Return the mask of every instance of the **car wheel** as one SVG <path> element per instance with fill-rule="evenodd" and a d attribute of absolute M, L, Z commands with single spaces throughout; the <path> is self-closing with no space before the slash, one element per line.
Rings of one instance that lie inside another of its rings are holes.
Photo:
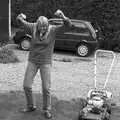
<path fill-rule="evenodd" d="M 30 49 L 31 44 L 30 43 L 30 39 L 28 38 L 24 38 L 20 43 L 20 47 L 22 50 L 26 50 L 25 51 Z"/>
<path fill-rule="evenodd" d="M 90 52 L 90 48 L 88 44 L 84 43 L 82 43 L 78 45 L 76 51 L 78 56 L 84 57 L 88 56 Z"/>

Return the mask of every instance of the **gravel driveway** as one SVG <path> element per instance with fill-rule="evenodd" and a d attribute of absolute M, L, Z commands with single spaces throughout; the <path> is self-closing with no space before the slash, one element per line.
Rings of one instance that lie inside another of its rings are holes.
<path fill-rule="evenodd" d="M 89 90 L 90 89 L 94 87 L 94 70 L 94 64 L 93 60 L 94 60 L 93 56 L 92 56 L 85 58 L 78 57 L 73 54 L 58 52 L 56 53 L 54 53 L 53 61 L 52 74 L 52 93 L 54 97 L 54 95 L 60 99 L 68 100 L 73 98 L 80 97 L 86 97 L 87 94 Z M 17 55 L 21 62 L 20 63 L 10 64 L 0 64 L 0 70 L 1 70 L 0 74 L 1 78 L 0 83 L 0 90 L 4 92 L 5 91 L 22 90 L 22 84 L 26 67 L 27 63 L 27 60 L 29 52 L 23 51 L 21 51 L 10 46 L 14 51 L 16 55 Z M 120 78 L 120 70 L 119 65 L 120 67 L 120 60 L 119 62 L 120 57 L 120 53 L 116 53 L 116 58 L 112 73 L 107 87 L 113 94 L 115 102 L 117 102 L 119 105 L 120 97 L 120 93 L 119 95 L 120 88 L 120 84 L 119 80 Z M 33 87 L 34 92 L 41 92 L 41 82 L 39 74 L 39 72 L 38 72 L 35 78 L 34 84 Z M 107 62 L 107 58 L 105 58 L 106 60 Z M 102 79 L 101 82 L 103 82 Z"/>

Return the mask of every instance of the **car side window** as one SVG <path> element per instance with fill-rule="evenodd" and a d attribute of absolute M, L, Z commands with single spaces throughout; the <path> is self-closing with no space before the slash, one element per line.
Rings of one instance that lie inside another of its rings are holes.
<path fill-rule="evenodd" d="M 49 21 L 50 24 L 55 25 L 60 25 L 64 22 L 60 21 L 57 21 L 56 20 L 52 21 Z"/>
<path fill-rule="evenodd" d="M 70 31 L 74 33 L 89 33 L 89 31 L 86 26 L 82 23 L 72 23 L 72 25 Z"/>
<path fill-rule="evenodd" d="M 72 24 L 76 27 L 82 28 L 86 28 L 85 24 L 81 23 L 76 23 L 78 22 Z"/>

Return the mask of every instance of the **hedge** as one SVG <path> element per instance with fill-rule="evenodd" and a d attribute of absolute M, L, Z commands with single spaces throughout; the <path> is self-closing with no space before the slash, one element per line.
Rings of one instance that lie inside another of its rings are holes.
<path fill-rule="evenodd" d="M 103 32 L 106 39 L 113 39 L 115 35 L 115 33 L 119 31 L 120 29 L 120 1 L 118 0 L 12 0 L 12 25 L 17 26 L 16 21 L 16 17 L 19 13 L 23 13 L 27 15 L 27 20 L 31 22 L 33 22 L 39 17 L 37 16 L 43 15 L 47 16 L 49 18 L 54 17 L 54 13 L 57 9 L 61 9 L 65 14 L 66 15 L 70 18 L 78 19 L 82 19 L 94 22 L 98 24 L 101 28 Z"/>

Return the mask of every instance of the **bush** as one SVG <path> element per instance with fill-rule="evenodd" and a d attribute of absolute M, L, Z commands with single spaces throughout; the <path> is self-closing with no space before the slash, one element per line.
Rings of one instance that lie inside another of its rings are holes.
<path fill-rule="evenodd" d="M 11 41 L 8 39 L 0 39 L 0 47 L 4 46 L 9 42 Z"/>
<path fill-rule="evenodd" d="M 14 63 L 19 62 L 19 60 L 12 50 L 8 48 L 3 47 L 3 48 L 0 49 L 0 63 L 4 63 L 5 64 L 10 63 Z"/>
<path fill-rule="evenodd" d="M 27 15 L 27 20 L 31 22 L 35 22 L 37 18 L 41 15 L 44 15 L 50 18 L 54 17 L 54 13 L 57 9 L 61 9 L 69 18 L 79 19 L 91 21 L 93 23 L 98 25 L 99 26 L 102 33 L 107 43 L 107 41 L 112 41 L 116 35 L 116 33 L 120 31 L 120 21 L 119 23 L 120 17 L 120 1 L 118 0 L 69 0 L 69 3 L 68 0 L 27 0 L 12 0 L 12 10 L 11 8 L 12 16 L 12 25 L 19 27 L 19 26 L 16 21 L 16 18 L 19 13 L 23 13 Z"/>

